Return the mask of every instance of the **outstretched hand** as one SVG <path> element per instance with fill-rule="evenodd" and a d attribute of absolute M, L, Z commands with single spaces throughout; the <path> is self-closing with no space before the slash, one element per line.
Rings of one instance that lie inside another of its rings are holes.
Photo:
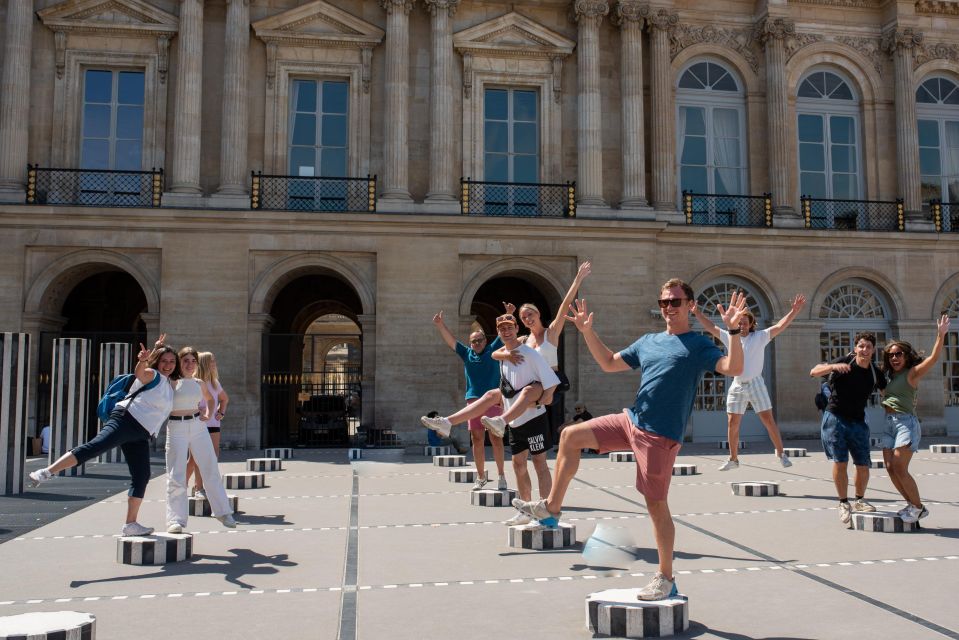
<path fill-rule="evenodd" d="M 444 324 L 443 316 L 443 312 L 442 310 L 433 316 L 432 323 L 438 326 Z"/>
<path fill-rule="evenodd" d="M 717 311 L 727 328 L 731 330 L 738 329 L 740 321 L 746 310 L 746 297 L 744 293 L 737 291 L 730 298 L 729 304 L 726 308 L 721 304 L 717 304 Z"/>
<path fill-rule="evenodd" d="M 581 332 L 592 328 L 593 318 L 593 314 L 588 311 L 587 304 L 585 299 L 576 299 L 574 303 L 569 305 L 569 311 L 571 315 L 564 316 L 567 321 L 572 321 Z"/>
<path fill-rule="evenodd" d="M 506 314 L 514 315 L 516 309 L 515 304 L 503 301 L 502 303 Z"/>
<path fill-rule="evenodd" d="M 579 265 L 576 277 L 580 282 L 591 274 L 591 262 L 588 260 Z"/>
<path fill-rule="evenodd" d="M 950 320 L 949 315 L 943 314 L 937 323 L 937 328 L 939 336 L 943 336 L 949 331 L 950 325 Z"/>
<path fill-rule="evenodd" d="M 153 352 L 165 346 L 165 342 L 166 334 L 164 333 L 159 336 L 152 350 L 148 350 L 142 342 L 140 344 L 140 350 L 137 355 L 138 362 L 143 362 L 147 361 Z"/>
<path fill-rule="evenodd" d="M 806 303 L 806 297 L 802 294 L 797 294 L 793 300 L 791 304 L 791 308 L 793 311 L 798 313 Z"/>

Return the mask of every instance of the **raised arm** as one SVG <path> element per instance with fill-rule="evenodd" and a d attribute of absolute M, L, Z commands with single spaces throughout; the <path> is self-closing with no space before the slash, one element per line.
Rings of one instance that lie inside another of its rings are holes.
<path fill-rule="evenodd" d="M 829 375 L 832 373 L 847 373 L 851 371 L 851 366 L 847 363 L 819 363 L 810 370 L 810 377 L 820 377 Z"/>
<path fill-rule="evenodd" d="M 147 350 L 143 343 L 140 344 L 140 350 L 137 356 L 137 364 L 135 368 L 134 373 L 138 380 L 144 385 L 149 383 L 155 378 L 156 372 L 147 366 L 147 362 L 151 359 L 155 351 L 163 347 L 166 335 L 165 333 L 160 335 L 155 344 L 153 350 Z"/>
<path fill-rule="evenodd" d="M 570 315 L 565 318 L 571 320 L 583 336 L 594 359 L 604 372 L 618 372 L 632 369 L 621 357 L 619 353 L 613 353 L 598 336 L 593 329 L 593 314 L 588 312 L 586 300 L 575 300 L 575 305 L 569 305 Z"/>
<path fill-rule="evenodd" d="M 704 330 L 715 338 L 720 339 L 720 329 L 707 317 L 702 312 L 698 305 L 694 305 L 692 312 L 694 316 L 700 323 L 703 326 Z"/>
<path fill-rule="evenodd" d="M 735 376 L 741 374 L 744 366 L 744 358 L 741 339 L 738 334 L 740 320 L 746 310 L 746 295 L 740 292 L 736 292 L 731 297 L 728 307 L 724 308 L 723 305 L 717 305 L 717 311 L 728 331 L 736 331 L 737 335 L 730 335 L 728 351 L 727 355 L 720 357 L 715 366 L 715 372 L 729 376 Z"/>
<path fill-rule="evenodd" d="M 792 302 L 790 311 L 774 325 L 770 329 L 770 338 L 774 338 L 789 326 L 801 310 L 805 304 L 806 300 L 805 296 L 801 294 L 797 294 Z"/>
<path fill-rule="evenodd" d="M 559 308 L 555 317 L 547 328 L 547 340 L 554 345 L 558 345 L 559 338 L 561 334 L 567 319 L 565 312 L 573 302 L 580 287 L 584 279 L 590 275 L 591 271 L 591 263 L 588 260 L 579 266 L 577 273 Z"/>
<path fill-rule="evenodd" d="M 941 352 L 944 341 L 945 335 L 949 330 L 950 326 L 950 318 L 946 315 L 942 315 L 937 324 L 937 337 L 934 345 L 928 356 L 921 362 L 910 369 L 908 375 L 908 382 L 914 387 L 918 386 L 919 380 L 930 371 L 938 359 Z"/>
<path fill-rule="evenodd" d="M 451 349 L 456 350 L 456 339 L 447 327 L 443 319 L 443 310 L 434 315 L 432 322 L 439 332 L 444 341 Z"/>

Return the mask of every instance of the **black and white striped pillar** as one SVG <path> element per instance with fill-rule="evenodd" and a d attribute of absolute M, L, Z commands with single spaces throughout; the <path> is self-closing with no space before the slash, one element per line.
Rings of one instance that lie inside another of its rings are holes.
<path fill-rule="evenodd" d="M 672 474 L 674 476 L 693 475 L 697 475 L 697 469 L 696 465 L 692 464 L 685 464 L 677 463 L 673 465 Z"/>
<path fill-rule="evenodd" d="M 609 460 L 613 462 L 633 462 L 635 459 L 634 453 L 631 451 L 615 451 L 609 453 Z"/>
<path fill-rule="evenodd" d="M 91 344 L 90 340 L 79 338 L 59 338 L 53 340 L 53 350 L 50 391 L 51 399 L 50 417 L 51 437 L 49 460 L 54 461 L 86 440 L 86 426 L 88 414 L 89 377 Z M 58 475 L 78 476 L 85 473 L 85 465 L 79 465 L 63 471 Z"/>
<path fill-rule="evenodd" d="M 442 445 L 440 446 L 424 446 L 424 454 L 422 455 L 429 457 L 451 455 L 451 447 L 447 445 Z"/>
<path fill-rule="evenodd" d="M 885 464 L 884 459 L 880 459 L 872 458 L 870 461 L 869 468 L 874 469 L 885 469 Z"/>
<path fill-rule="evenodd" d="M 534 522 L 524 525 L 518 525 L 510 526 L 508 532 L 508 543 L 509 547 L 537 550 L 547 550 L 571 547 L 576 544 L 576 532 L 575 525 L 560 522 L 556 528 L 544 527 L 538 523 Z"/>
<path fill-rule="evenodd" d="M 778 487 L 778 483 L 766 481 L 758 482 L 735 482 L 731 483 L 732 491 L 734 495 L 755 497 L 764 496 L 774 496 L 779 495 Z"/>
<path fill-rule="evenodd" d="M 953 444 L 934 444 L 930 446 L 930 452 L 939 454 L 950 453 L 959 453 L 959 445 Z"/>
<path fill-rule="evenodd" d="M 251 458 L 246 461 L 248 471 L 257 471 L 261 472 L 272 471 L 283 471 L 282 459 L 276 458 Z"/>
<path fill-rule="evenodd" d="M 360 460 L 362 457 L 362 449 L 358 448 L 350 448 L 348 451 L 348 460 Z"/>
<path fill-rule="evenodd" d="M 284 460 L 288 460 L 293 458 L 292 448 L 284 447 L 275 447 L 273 448 L 268 448 L 264 449 L 264 456 L 268 458 L 278 458 Z"/>
<path fill-rule="evenodd" d="M 688 629 L 689 625 L 688 599 L 684 596 L 655 601 L 638 601 L 638 589 L 612 589 L 591 594 L 586 598 L 587 629 L 597 635 L 613 637 L 636 638 L 666 637 L 678 634 Z"/>
<path fill-rule="evenodd" d="M 877 447 L 882 445 L 882 438 L 876 437 L 870 437 L 870 447 Z"/>
<path fill-rule="evenodd" d="M 504 507 L 511 506 L 512 500 L 518 495 L 514 489 L 497 490 L 499 489 L 481 489 L 470 491 L 470 497 L 471 505 L 475 506 L 490 507 Z"/>
<path fill-rule="evenodd" d="M 111 381 L 116 377 L 133 371 L 132 360 L 132 346 L 128 343 L 111 342 L 101 344 L 100 351 L 100 358 L 98 370 L 99 392 L 99 397 L 103 396 Z M 97 457 L 100 463 L 123 463 L 124 459 L 121 448 L 117 447 Z"/>
<path fill-rule="evenodd" d="M 0 458 L 0 495 L 22 494 L 24 486 L 24 467 L 26 448 L 27 402 L 29 383 L 29 334 L 5 332 L 0 334 L 0 450 L 3 454 Z"/>
<path fill-rule="evenodd" d="M 262 472 L 236 472 L 223 474 L 222 478 L 226 489 L 253 489 L 265 487 L 266 474 Z"/>
<path fill-rule="evenodd" d="M 727 450 L 730 448 L 730 444 L 728 440 L 723 440 L 719 442 L 719 448 L 722 449 Z M 744 449 L 748 447 L 745 441 L 739 441 L 738 446 L 739 449 Z"/>
<path fill-rule="evenodd" d="M 478 471 L 474 468 L 465 468 L 461 469 L 450 469 L 448 473 L 449 479 L 450 482 L 459 483 L 475 483 L 478 477 Z M 484 469 L 484 478 L 488 479 L 488 471 Z"/>
<path fill-rule="evenodd" d="M 192 557 L 192 534 L 178 534 L 156 533 L 149 536 L 126 536 L 117 538 L 117 562 L 122 564 L 137 565 L 161 565 L 185 560 Z"/>
<path fill-rule="evenodd" d="M 466 462 L 466 455 L 437 455 L 433 457 L 433 465 L 441 467 L 458 467 L 465 466 Z"/>
<path fill-rule="evenodd" d="M 188 498 L 188 512 L 190 516 L 207 517 L 212 517 L 212 509 L 209 501 L 205 498 L 201 497 L 192 496 Z M 234 495 L 227 495 L 233 513 L 238 512 L 238 496 Z"/>
<path fill-rule="evenodd" d="M 58 611 L 42 612 L 33 612 L 0 618 L 0 639 L 59 640 L 93 640 L 96 635 L 96 618 L 91 614 L 72 611 Z"/>
<path fill-rule="evenodd" d="M 919 526 L 917 522 L 909 523 L 904 522 L 896 513 L 879 511 L 874 512 L 855 512 L 852 514 L 853 528 L 857 530 L 871 532 L 896 533 L 910 532 L 918 530 Z"/>
<path fill-rule="evenodd" d="M 788 457 L 808 457 L 808 453 L 806 448 L 784 448 L 783 453 Z"/>

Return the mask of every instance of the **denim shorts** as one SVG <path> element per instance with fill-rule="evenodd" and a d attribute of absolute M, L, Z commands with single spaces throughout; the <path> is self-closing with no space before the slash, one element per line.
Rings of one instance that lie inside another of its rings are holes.
<path fill-rule="evenodd" d="M 870 466 L 870 459 L 869 428 L 865 421 L 851 421 L 838 416 L 828 411 L 824 411 L 821 427 L 821 434 L 822 442 L 827 458 L 838 463 L 847 463 L 851 454 L 855 466 Z"/>
<path fill-rule="evenodd" d="M 908 445 L 912 452 L 918 452 L 921 438 L 921 427 L 918 419 L 914 414 L 896 413 L 885 414 L 885 426 L 882 436 L 882 449 L 889 449 L 899 448 Z"/>

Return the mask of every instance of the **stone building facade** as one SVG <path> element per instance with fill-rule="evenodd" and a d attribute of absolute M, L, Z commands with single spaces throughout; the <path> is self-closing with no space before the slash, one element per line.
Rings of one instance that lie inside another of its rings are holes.
<path fill-rule="evenodd" d="M 959 315 L 959 116 L 959 3 L 943 0 L 728 0 L 653 2 L 642 0 L 65 0 L 7 0 L 0 8 L 0 330 L 33 333 L 33 426 L 45 420 L 45 345 L 56 335 L 129 342 L 167 332 L 170 343 L 213 350 L 232 402 L 223 439 L 245 445 L 306 443 L 339 412 L 354 426 L 394 430 L 406 442 L 424 439 L 418 415 L 459 405 L 463 390 L 461 367 L 429 322 L 441 308 L 453 330 L 464 337 L 475 322 L 489 332 L 500 300 L 533 301 L 553 315 L 581 260 L 591 259 L 594 273 L 583 286 L 601 336 L 614 350 L 662 326 L 654 302 L 662 282 L 674 275 L 690 281 L 708 311 L 741 288 L 765 327 L 784 314 L 797 291 L 810 300 L 800 317 L 771 347 L 766 372 L 780 423 L 789 434 L 815 434 L 818 419 L 809 369 L 823 358 L 843 354 L 860 328 L 931 347 L 937 314 Z M 602 375 L 572 326 L 564 332 L 561 357 L 575 394 L 596 415 L 630 403 L 639 375 Z M 943 362 L 923 383 L 920 406 L 926 428 L 959 433 L 959 339 L 953 330 Z M 698 441 L 719 438 L 725 425 L 722 379 L 706 378 L 688 434 Z"/>

